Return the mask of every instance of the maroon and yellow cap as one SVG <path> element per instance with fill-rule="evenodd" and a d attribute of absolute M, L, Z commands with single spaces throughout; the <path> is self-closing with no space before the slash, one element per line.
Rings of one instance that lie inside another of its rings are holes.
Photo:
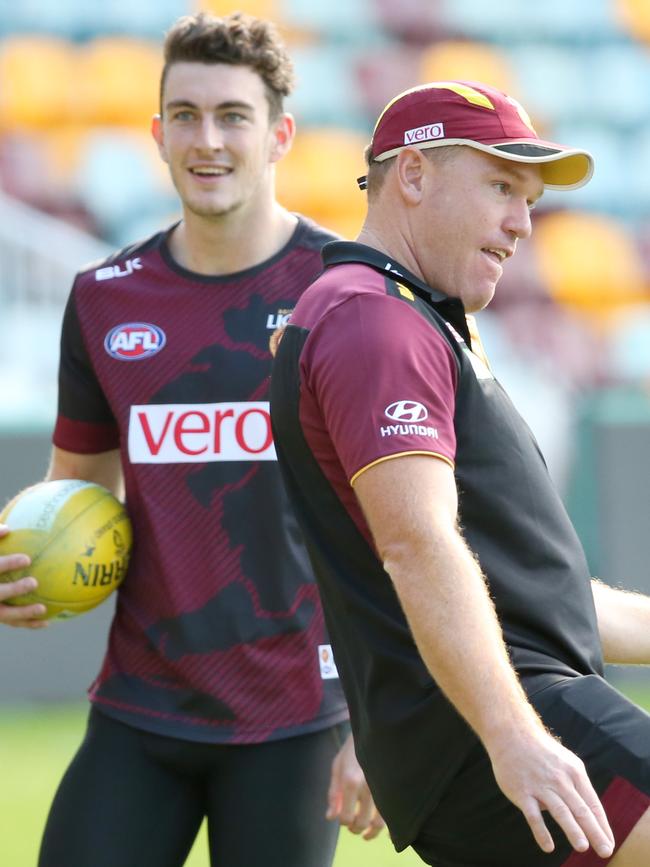
<path fill-rule="evenodd" d="M 587 183 L 593 175 L 593 158 L 589 152 L 540 139 L 534 129 L 526 111 L 515 99 L 488 85 L 466 81 L 437 81 L 418 86 L 405 91 L 389 102 L 380 115 L 373 132 L 369 161 L 380 162 L 394 156 L 409 145 L 422 149 L 452 145 L 466 145 L 508 160 L 541 165 L 542 178 L 546 187 L 553 189 L 576 189 Z M 359 179 L 359 186 L 364 189 L 367 181 L 365 177 Z"/>

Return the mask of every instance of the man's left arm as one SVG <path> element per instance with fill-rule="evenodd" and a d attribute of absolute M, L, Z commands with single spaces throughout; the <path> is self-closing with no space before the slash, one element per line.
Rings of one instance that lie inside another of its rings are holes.
<path fill-rule="evenodd" d="M 596 579 L 592 579 L 592 587 L 596 610 L 599 630 L 605 662 L 612 664 L 650 664 L 650 597 L 639 593 L 626 591 L 611 587 Z"/>

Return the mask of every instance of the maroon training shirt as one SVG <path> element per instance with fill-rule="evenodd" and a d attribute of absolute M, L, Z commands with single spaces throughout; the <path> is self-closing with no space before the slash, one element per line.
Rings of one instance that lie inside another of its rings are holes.
<path fill-rule="evenodd" d="M 78 275 L 66 311 L 62 337 L 59 414 L 54 435 L 54 445 L 71 452 L 92 454 L 120 447 L 125 476 L 127 506 L 134 525 L 135 546 L 128 576 L 120 589 L 107 655 L 90 697 L 102 711 L 129 724 L 166 735 L 205 741 L 246 743 L 290 736 L 323 728 L 347 717 L 312 571 L 278 471 L 269 418 L 270 337 L 285 321 L 302 291 L 320 270 L 319 248 L 332 236 L 302 218 L 288 244 L 275 257 L 247 271 L 223 277 L 208 277 L 185 271 L 171 259 L 163 232 Z"/>

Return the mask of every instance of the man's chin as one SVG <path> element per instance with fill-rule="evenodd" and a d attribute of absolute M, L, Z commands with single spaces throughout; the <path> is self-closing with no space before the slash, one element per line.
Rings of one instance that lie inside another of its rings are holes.
<path fill-rule="evenodd" d="M 184 208 L 195 216 L 204 219 L 218 220 L 239 209 L 241 203 L 235 202 L 227 204 L 211 203 L 200 203 L 188 201 L 184 201 Z"/>
<path fill-rule="evenodd" d="M 463 300 L 465 309 L 467 313 L 476 313 L 488 306 L 494 296 L 496 287 L 496 283 L 495 283 L 485 287 L 480 291 L 474 293 Z"/>

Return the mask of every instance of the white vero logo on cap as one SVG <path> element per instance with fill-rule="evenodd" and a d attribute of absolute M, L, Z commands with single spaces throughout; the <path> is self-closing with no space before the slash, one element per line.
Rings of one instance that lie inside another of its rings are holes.
<path fill-rule="evenodd" d="M 415 144 L 419 142 L 437 139 L 444 137 L 444 127 L 443 123 L 434 123 L 404 131 L 404 145 Z"/>
<path fill-rule="evenodd" d="M 420 422 L 428 417 L 428 412 L 425 406 L 419 402 L 407 400 L 402 400 L 390 404 L 385 410 L 385 415 L 390 418 L 396 421 Z"/>

